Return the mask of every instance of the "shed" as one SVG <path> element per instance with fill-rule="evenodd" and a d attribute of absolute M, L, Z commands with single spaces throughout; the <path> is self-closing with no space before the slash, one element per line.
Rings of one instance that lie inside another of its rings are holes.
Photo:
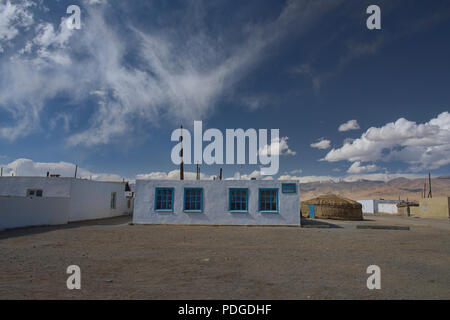
<path fill-rule="evenodd" d="M 327 219 L 344 220 L 363 220 L 362 205 L 355 201 L 339 196 L 332 194 L 328 195 L 323 195 L 316 198 L 301 202 L 301 213 L 303 217 L 307 217 Z"/>

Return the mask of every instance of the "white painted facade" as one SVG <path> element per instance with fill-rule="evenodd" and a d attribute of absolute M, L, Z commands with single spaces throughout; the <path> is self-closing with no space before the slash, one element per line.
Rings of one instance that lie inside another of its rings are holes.
<path fill-rule="evenodd" d="M 300 199 L 298 181 L 250 180 L 218 180 L 214 181 L 208 180 L 137 180 L 135 206 L 133 214 L 133 223 L 140 224 L 190 224 L 237 225 L 287 225 L 300 226 Z M 278 212 L 260 212 L 259 207 L 259 188 L 266 188 L 277 189 L 278 199 Z M 184 188 L 201 188 L 203 192 L 203 202 L 201 212 L 186 212 L 184 206 Z M 231 212 L 229 206 L 230 197 L 229 193 L 231 188 L 243 188 L 248 190 L 247 212 Z M 163 212 L 156 210 L 155 205 L 156 200 L 155 196 L 156 188 L 173 188 L 173 211 Z M 295 193 L 283 193 L 282 184 L 295 184 Z"/>
<path fill-rule="evenodd" d="M 362 205 L 362 212 L 365 213 L 369 213 L 374 214 L 375 212 L 375 207 L 374 200 L 358 200 L 356 201 Z"/>
<path fill-rule="evenodd" d="M 362 203 L 362 209 L 363 213 L 368 213 L 372 214 L 379 213 L 396 214 L 398 213 L 398 209 L 397 204 L 401 202 L 402 201 L 394 200 L 357 200 L 361 205 Z"/>
<path fill-rule="evenodd" d="M 113 217 L 133 213 L 132 199 L 128 209 L 128 200 L 125 194 L 125 183 L 107 182 L 94 181 L 71 178 L 25 177 L 0 177 L 0 230 L 11 228 L 42 225 L 55 225 L 78 221 Z M 42 190 L 42 197 L 32 196 L 27 196 L 27 190 Z M 112 193 L 116 194 L 115 208 L 111 208 L 111 201 Z"/>

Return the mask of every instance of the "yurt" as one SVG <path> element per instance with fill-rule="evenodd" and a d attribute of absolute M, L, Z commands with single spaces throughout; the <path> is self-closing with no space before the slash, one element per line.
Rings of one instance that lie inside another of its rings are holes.
<path fill-rule="evenodd" d="M 324 219 L 347 220 L 363 220 L 362 205 L 358 202 L 336 195 L 331 194 L 327 195 L 323 195 L 316 198 L 301 202 L 301 213 L 303 217 Z"/>

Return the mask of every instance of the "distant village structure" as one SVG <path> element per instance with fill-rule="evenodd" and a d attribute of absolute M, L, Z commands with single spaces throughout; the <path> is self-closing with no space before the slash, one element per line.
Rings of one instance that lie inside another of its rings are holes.
<path fill-rule="evenodd" d="M 419 200 L 419 205 L 414 207 L 410 207 L 411 215 L 420 217 L 425 218 L 450 218 L 450 197 L 436 197 L 434 198 L 424 198 Z"/>
<path fill-rule="evenodd" d="M 333 220 L 363 220 L 362 205 L 356 201 L 332 194 L 325 195 L 322 195 L 313 199 L 301 202 L 301 213 L 304 218 L 335 219 Z"/>
<path fill-rule="evenodd" d="M 14 176 L 0 177 L 0 230 L 21 227 L 45 225 L 58 225 L 76 221 L 106 218 L 129 214 L 133 212 L 133 195 L 126 182 L 104 182 L 81 179 L 61 177 L 57 175 L 46 177 L 20 177 Z"/>
<path fill-rule="evenodd" d="M 356 201 L 362 205 L 362 210 L 364 214 L 374 214 L 378 213 L 395 214 L 399 214 L 398 204 L 400 204 L 404 202 L 405 201 L 397 200 L 385 200 L 382 199 L 378 200 L 358 200 Z"/>

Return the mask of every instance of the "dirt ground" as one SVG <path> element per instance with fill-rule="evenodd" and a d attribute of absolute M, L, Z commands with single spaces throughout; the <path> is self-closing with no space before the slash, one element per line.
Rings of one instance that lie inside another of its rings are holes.
<path fill-rule="evenodd" d="M 69 224 L 65 226 L 29 228 L 0 232 L 0 299 L 251 299 L 450 299 L 450 220 L 431 220 L 395 217 L 373 216 L 362 222 L 315 221 L 310 227 L 260 227 L 129 225 L 130 217 Z M 366 268 L 373 263 L 381 268 L 381 290 L 368 290 Z M 74 264 L 81 268 L 81 290 L 68 290 L 66 268 Z M 377 230 L 357 229 L 357 225 L 393 225 L 410 226 L 410 230 Z"/>

